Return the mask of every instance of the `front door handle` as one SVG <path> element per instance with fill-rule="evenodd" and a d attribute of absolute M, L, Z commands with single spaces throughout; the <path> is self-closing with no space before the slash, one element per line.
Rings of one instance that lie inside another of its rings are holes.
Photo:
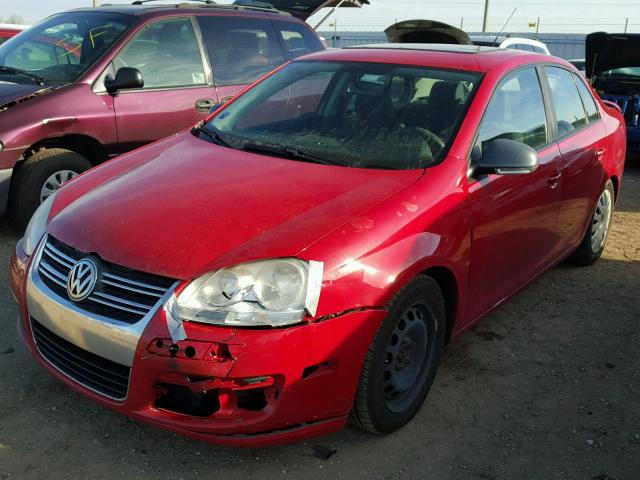
<path fill-rule="evenodd" d="M 195 106 L 195 108 L 198 112 L 203 113 L 209 113 L 211 109 L 215 104 L 216 103 L 213 99 L 205 98 L 206 99 L 201 99 L 196 101 Z"/>
<path fill-rule="evenodd" d="M 597 160 L 600 161 L 602 160 L 606 152 L 606 148 L 600 148 L 595 151 L 596 156 Z"/>
<path fill-rule="evenodd" d="M 562 176 L 562 172 L 557 172 L 548 177 L 548 183 L 551 188 L 554 189 L 559 185 L 560 180 Z"/>

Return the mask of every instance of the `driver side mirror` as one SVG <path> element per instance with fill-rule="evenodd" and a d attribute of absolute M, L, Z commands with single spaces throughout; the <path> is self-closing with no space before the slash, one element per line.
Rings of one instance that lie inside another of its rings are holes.
<path fill-rule="evenodd" d="M 141 88 L 144 87 L 144 81 L 141 73 L 138 69 L 131 67 L 121 67 L 117 72 L 114 80 L 109 74 L 103 82 L 108 93 L 113 94 L 121 90 Z"/>
<path fill-rule="evenodd" d="M 472 154 L 473 175 L 486 174 L 497 174 L 501 175 L 516 174 L 527 174 L 536 170 L 539 166 L 537 153 L 533 148 L 526 144 L 518 141 L 507 139 L 496 139 L 487 143 L 481 151 L 478 146 L 473 149 Z"/>

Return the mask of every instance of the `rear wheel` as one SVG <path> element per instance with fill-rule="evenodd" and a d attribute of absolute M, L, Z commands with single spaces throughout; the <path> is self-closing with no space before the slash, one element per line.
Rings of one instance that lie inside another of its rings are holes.
<path fill-rule="evenodd" d="M 572 253 L 568 259 L 571 263 L 584 266 L 590 265 L 599 259 L 605 248 L 614 207 L 615 192 L 611 180 L 608 180 L 596 203 L 591 219 L 591 221 L 579 247 Z"/>
<path fill-rule="evenodd" d="M 437 370 L 444 342 L 445 320 L 445 307 L 442 293 L 437 283 L 430 277 L 421 275 L 408 284 L 389 304 L 389 314 L 380 327 L 368 351 L 360 377 L 353 409 L 349 420 L 360 428 L 375 433 L 386 433 L 394 431 L 406 424 L 418 411 L 427 395 Z"/>
<path fill-rule="evenodd" d="M 11 189 L 10 206 L 11 215 L 15 223 L 21 227 L 25 227 L 38 206 L 47 198 L 53 194 L 67 181 L 92 167 L 91 163 L 81 155 L 72 151 L 57 148 L 39 150 L 19 165 L 14 173 Z"/>

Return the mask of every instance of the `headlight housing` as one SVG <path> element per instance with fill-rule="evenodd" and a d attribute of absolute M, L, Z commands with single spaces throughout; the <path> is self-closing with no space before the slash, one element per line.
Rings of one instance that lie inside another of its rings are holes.
<path fill-rule="evenodd" d="M 244 326 L 280 326 L 298 323 L 303 319 L 306 311 L 315 316 L 321 287 L 323 264 L 319 262 L 301 260 L 293 258 L 283 258 L 249 263 L 223 269 L 203 276 L 194 280 L 174 299 L 167 306 L 168 313 L 175 319 L 186 321 L 223 325 Z"/>
<path fill-rule="evenodd" d="M 34 213 L 29 222 L 23 238 L 23 249 L 27 256 L 31 256 L 45 232 L 47 220 L 55 197 L 55 193 L 46 199 L 38 208 Z"/>

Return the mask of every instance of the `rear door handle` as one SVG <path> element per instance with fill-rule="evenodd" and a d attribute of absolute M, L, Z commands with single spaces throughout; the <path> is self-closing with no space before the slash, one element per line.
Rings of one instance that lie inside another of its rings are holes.
<path fill-rule="evenodd" d="M 562 176 L 562 172 L 557 172 L 552 175 L 548 177 L 548 182 L 549 186 L 553 189 L 557 187 Z"/>
<path fill-rule="evenodd" d="M 602 160 L 606 152 L 606 148 L 600 148 L 595 151 L 597 160 Z"/>
<path fill-rule="evenodd" d="M 196 101 L 195 105 L 195 109 L 199 112 L 204 113 L 208 113 L 215 104 L 215 102 L 213 99 L 205 98 L 206 99 L 201 99 Z"/>

